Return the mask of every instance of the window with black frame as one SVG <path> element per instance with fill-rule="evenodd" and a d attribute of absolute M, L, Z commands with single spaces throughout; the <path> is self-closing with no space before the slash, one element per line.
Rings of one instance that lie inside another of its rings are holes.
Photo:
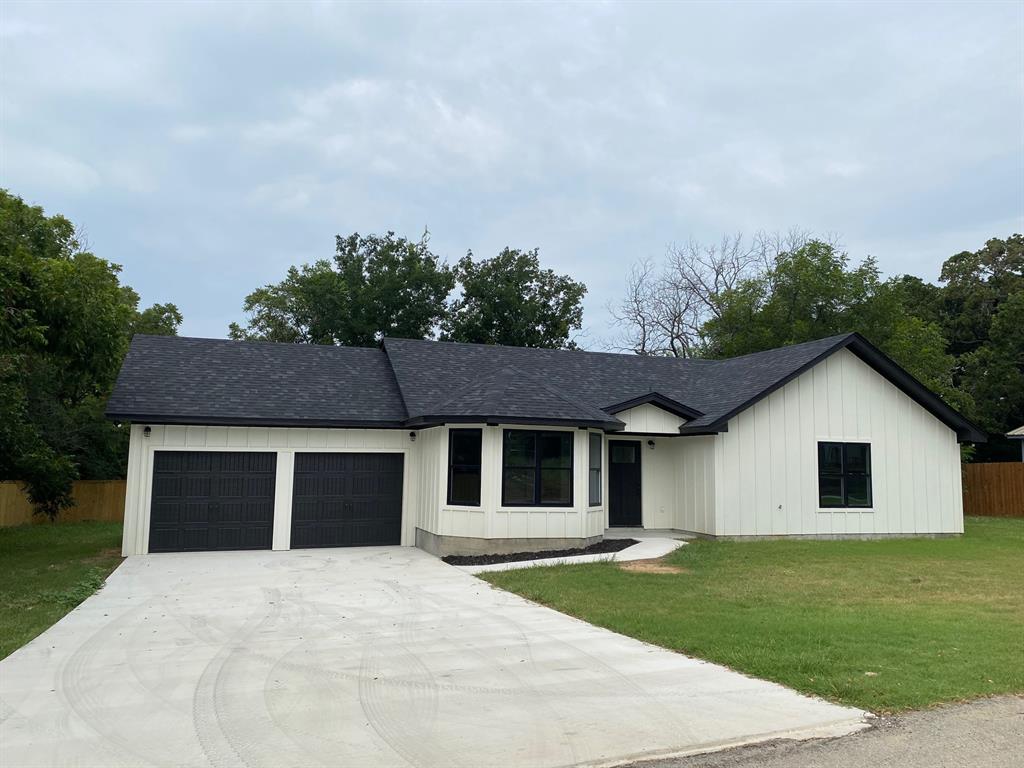
<path fill-rule="evenodd" d="M 510 429 L 504 431 L 502 458 L 502 505 L 507 506 L 545 506 L 568 507 L 573 505 L 572 470 L 572 451 L 573 433 L 566 431 L 538 431 Z"/>
<path fill-rule="evenodd" d="M 482 429 L 450 429 L 449 437 L 448 504 L 479 507 L 481 498 Z"/>
<path fill-rule="evenodd" d="M 870 444 L 863 443 L 818 442 L 819 503 L 821 508 L 867 508 L 872 506 L 871 460 Z"/>
<path fill-rule="evenodd" d="M 589 440 L 588 498 L 589 505 L 593 506 L 600 505 L 602 500 L 602 464 L 603 436 L 599 433 L 589 433 Z"/>

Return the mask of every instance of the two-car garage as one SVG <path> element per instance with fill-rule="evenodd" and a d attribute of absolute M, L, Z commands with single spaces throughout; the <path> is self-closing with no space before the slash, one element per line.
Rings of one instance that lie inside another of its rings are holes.
<path fill-rule="evenodd" d="M 149 536 L 149 552 L 261 549 L 272 548 L 277 477 L 277 453 L 254 451 L 156 451 L 153 455 L 153 474 Z M 295 452 L 291 510 L 291 548 L 332 547 L 399 544 L 401 540 L 403 464 L 402 453 Z"/>

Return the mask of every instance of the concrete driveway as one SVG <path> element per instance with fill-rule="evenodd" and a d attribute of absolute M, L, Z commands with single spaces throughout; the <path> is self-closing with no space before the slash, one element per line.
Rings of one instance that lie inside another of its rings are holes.
<path fill-rule="evenodd" d="M 784 736 L 807 737 L 846 733 L 861 726 L 862 713 L 798 695 L 794 692 L 602 630 L 500 591 L 420 551 L 398 547 L 277 552 L 158 555 L 130 558 L 111 576 L 105 588 L 40 637 L 0 663 L 0 764 L 7 766 L 424 766 L 553 766 L 605 764 Z"/>

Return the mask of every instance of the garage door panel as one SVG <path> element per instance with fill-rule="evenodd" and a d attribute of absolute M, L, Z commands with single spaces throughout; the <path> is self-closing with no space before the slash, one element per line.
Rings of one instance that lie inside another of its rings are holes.
<path fill-rule="evenodd" d="M 272 542 L 276 463 L 276 453 L 157 451 L 154 455 L 153 495 L 151 505 L 150 552 L 240 549 L 270 549 Z"/>
<path fill-rule="evenodd" d="M 401 537 L 403 455 L 390 453 L 298 453 L 295 457 L 295 475 L 293 489 L 292 548 L 399 544 Z"/>

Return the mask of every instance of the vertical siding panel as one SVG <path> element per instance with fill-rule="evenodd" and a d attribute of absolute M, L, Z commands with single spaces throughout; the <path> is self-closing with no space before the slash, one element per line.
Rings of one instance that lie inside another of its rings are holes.
<path fill-rule="evenodd" d="M 810 375 L 801 376 L 797 380 L 799 391 L 799 434 L 800 444 L 796 454 L 796 494 L 800 500 L 801 510 L 799 532 L 807 534 L 818 533 L 817 508 L 817 467 L 816 444 L 814 432 L 815 402 L 813 371 Z"/>
<path fill-rule="evenodd" d="M 207 447 L 225 447 L 227 444 L 227 427 L 219 426 L 211 426 L 207 427 L 206 442 Z"/>
<path fill-rule="evenodd" d="M 785 485 L 784 532 L 803 532 L 803 495 L 800 482 L 800 469 L 805 443 L 803 435 L 801 397 L 802 391 L 799 380 L 793 382 L 796 386 L 785 388 L 784 428 L 787 435 L 787 446 L 783 456 L 785 476 Z"/>
<path fill-rule="evenodd" d="M 786 399 L 783 393 L 779 392 L 780 397 L 767 399 L 769 432 L 766 443 L 768 454 L 770 494 L 767 500 L 770 517 L 768 524 L 767 531 L 773 535 L 786 534 L 789 510 L 787 488 L 788 475 L 786 457 L 791 449 L 786 420 Z M 782 450 L 775 450 L 776 445 Z"/>
<path fill-rule="evenodd" d="M 900 392 L 898 396 L 899 407 L 898 430 L 898 443 L 900 470 L 899 495 L 899 516 L 902 533 L 913 533 L 917 531 L 914 510 L 914 488 L 917 482 L 915 465 L 919 457 L 912 456 L 913 444 L 912 435 L 912 401 Z"/>
<path fill-rule="evenodd" d="M 813 470 L 817 476 L 817 443 L 821 438 L 829 436 L 833 428 L 829 394 L 829 371 L 826 359 L 825 364 L 820 364 L 811 370 L 815 387 L 814 410 L 814 428 L 815 454 Z M 829 534 L 833 533 L 832 517 L 830 513 L 816 511 L 817 528 L 818 534 Z M 820 509 L 816 489 L 815 494 L 816 510 Z"/>

